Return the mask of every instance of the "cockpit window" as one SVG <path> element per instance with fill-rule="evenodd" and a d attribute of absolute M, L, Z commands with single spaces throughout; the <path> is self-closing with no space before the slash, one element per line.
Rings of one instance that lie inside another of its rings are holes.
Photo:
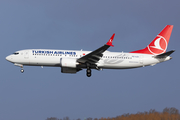
<path fill-rule="evenodd" d="M 12 54 L 17 55 L 20 54 L 18 53 L 20 52 L 16 52 Z"/>

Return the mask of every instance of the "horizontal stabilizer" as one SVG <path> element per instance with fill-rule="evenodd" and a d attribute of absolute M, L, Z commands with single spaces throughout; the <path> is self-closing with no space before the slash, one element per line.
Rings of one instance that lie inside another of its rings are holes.
<path fill-rule="evenodd" d="M 161 54 L 155 56 L 155 58 L 165 58 L 173 53 L 175 50 L 172 50 L 165 53 Z"/>

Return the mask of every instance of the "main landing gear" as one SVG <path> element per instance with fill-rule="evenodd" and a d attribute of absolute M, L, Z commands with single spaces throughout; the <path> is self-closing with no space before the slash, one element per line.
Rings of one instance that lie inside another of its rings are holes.
<path fill-rule="evenodd" d="M 88 67 L 86 71 L 86 73 L 87 77 L 91 77 L 91 69 Z"/>
<path fill-rule="evenodd" d="M 86 69 L 87 67 L 86 72 L 87 77 L 91 77 L 92 73 L 91 67 L 93 69 L 99 70 L 102 70 L 102 68 L 100 68 L 96 65 L 94 64 L 86 63 Z"/>
<path fill-rule="evenodd" d="M 91 77 L 91 73 L 90 64 L 88 63 L 86 63 L 86 67 L 87 67 L 86 73 L 87 77 Z"/>

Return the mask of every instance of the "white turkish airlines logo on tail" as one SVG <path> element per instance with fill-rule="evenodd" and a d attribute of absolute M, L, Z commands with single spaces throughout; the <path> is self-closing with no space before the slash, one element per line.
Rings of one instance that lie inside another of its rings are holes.
<path fill-rule="evenodd" d="M 112 39 L 110 39 L 109 42 L 112 42 Z"/>
<path fill-rule="evenodd" d="M 149 51 L 153 54 L 160 54 L 165 52 L 167 47 L 167 43 L 166 39 L 162 36 L 158 35 L 153 42 L 148 45 L 148 47 Z"/>
<path fill-rule="evenodd" d="M 150 46 L 150 47 L 158 49 L 163 50 L 160 45 L 160 42 L 161 38 L 157 38 L 155 42 L 154 43 L 155 46 Z"/>

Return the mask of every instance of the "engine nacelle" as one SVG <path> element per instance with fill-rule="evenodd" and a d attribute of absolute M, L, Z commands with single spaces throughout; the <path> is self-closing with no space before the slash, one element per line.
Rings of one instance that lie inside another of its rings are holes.
<path fill-rule="evenodd" d="M 79 71 L 76 67 L 77 65 L 76 59 L 70 58 L 61 58 L 60 60 L 61 72 L 64 73 L 75 73 Z"/>
<path fill-rule="evenodd" d="M 71 58 L 61 58 L 60 61 L 60 66 L 63 67 L 76 68 L 77 62 L 76 61 L 78 60 Z"/>
<path fill-rule="evenodd" d="M 62 67 L 61 68 L 61 72 L 64 73 L 75 73 L 79 71 L 75 68 Z"/>

